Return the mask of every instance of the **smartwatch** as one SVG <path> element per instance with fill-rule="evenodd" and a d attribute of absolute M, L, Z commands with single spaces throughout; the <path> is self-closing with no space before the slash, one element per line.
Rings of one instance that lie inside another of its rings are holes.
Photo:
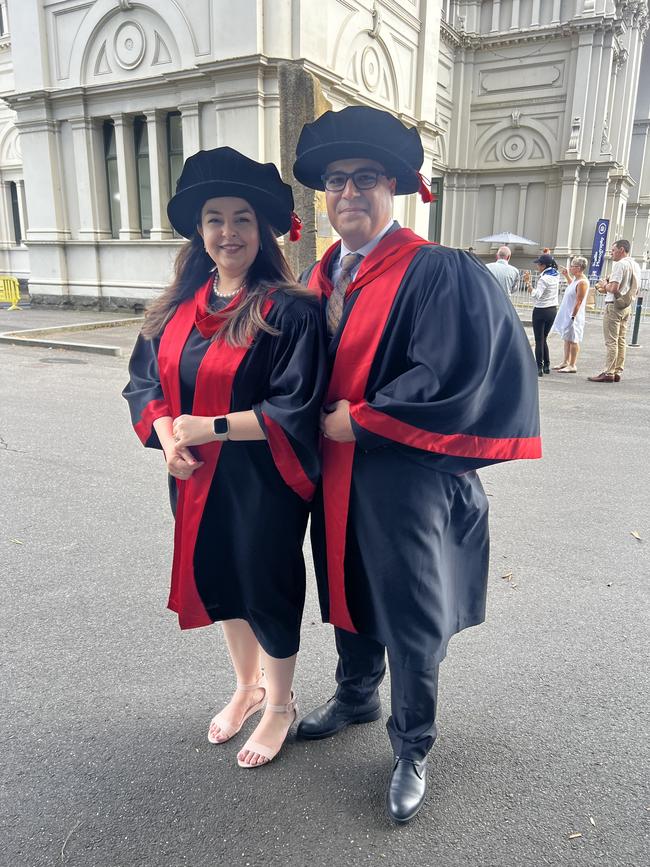
<path fill-rule="evenodd" d="M 217 441 L 224 441 L 229 439 L 229 425 L 227 417 L 224 415 L 215 417 L 213 421 L 213 427 L 215 436 Z"/>

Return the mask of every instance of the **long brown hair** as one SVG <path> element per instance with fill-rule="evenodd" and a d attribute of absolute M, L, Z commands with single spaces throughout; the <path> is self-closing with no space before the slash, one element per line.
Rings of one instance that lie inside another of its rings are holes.
<path fill-rule="evenodd" d="M 298 283 L 280 248 L 269 223 L 264 216 L 255 210 L 260 237 L 260 248 L 247 274 L 245 292 L 237 305 L 223 314 L 224 323 L 212 339 L 222 338 L 231 346 L 245 346 L 261 331 L 278 336 L 278 331 L 266 322 L 262 313 L 264 302 L 271 290 L 280 289 L 288 293 L 311 296 L 312 292 Z M 180 249 L 174 264 L 174 280 L 147 309 L 141 335 L 150 339 L 160 335 L 180 304 L 192 296 L 209 278 L 215 268 L 215 264 L 205 249 L 203 240 L 197 229 L 202 219 L 199 211 L 196 222 L 196 228 L 190 240 Z"/>

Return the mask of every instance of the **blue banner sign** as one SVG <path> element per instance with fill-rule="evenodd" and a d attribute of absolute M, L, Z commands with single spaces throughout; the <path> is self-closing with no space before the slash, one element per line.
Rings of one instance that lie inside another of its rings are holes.
<path fill-rule="evenodd" d="M 600 219 L 597 221 L 593 244 L 590 269 L 588 274 L 590 281 L 594 281 L 600 278 L 607 249 L 607 240 L 609 220 L 605 219 Z"/>

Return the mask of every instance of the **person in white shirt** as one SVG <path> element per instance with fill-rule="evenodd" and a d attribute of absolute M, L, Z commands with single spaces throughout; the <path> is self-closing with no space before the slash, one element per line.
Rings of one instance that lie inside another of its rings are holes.
<path fill-rule="evenodd" d="M 524 279 L 527 285 L 534 303 L 532 320 L 535 343 L 535 356 L 538 368 L 538 377 L 550 373 L 550 359 L 547 338 L 557 313 L 559 286 L 559 276 L 557 263 L 550 253 L 542 253 L 534 262 L 537 266 L 539 274 L 536 287 L 532 289 L 529 272 L 525 272 Z"/>
<path fill-rule="evenodd" d="M 606 348 L 606 365 L 601 373 L 588 379 L 593 382 L 620 382 L 624 366 L 626 351 L 626 337 L 632 304 L 636 296 L 640 279 L 640 267 L 630 256 L 631 247 L 628 240 L 621 239 L 614 242 L 610 253 L 614 263 L 609 279 L 606 283 L 597 283 L 596 288 L 601 294 L 605 294 L 605 308 L 603 318 L 603 329 Z"/>
<path fill-rule="evenodd" d="M 518 269 L 508 263 L 511 257 L 511 251 L 508 246 L 503 245 L 497 250 L 496 261 L 486 264 L 487 268 L 495 278 L 508 297 L 517 290 L 520 277 Z"/>

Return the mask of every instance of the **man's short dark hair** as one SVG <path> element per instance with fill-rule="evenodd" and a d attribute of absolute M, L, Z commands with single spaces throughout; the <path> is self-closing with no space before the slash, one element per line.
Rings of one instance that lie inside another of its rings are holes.
<path fill-rule="evenodd" d="M 626 254 L 630 254 L 631 246 L 629 241 L 625 239 L 621 239 L 614 242 L 614 246 L 625 251 Z"/>

